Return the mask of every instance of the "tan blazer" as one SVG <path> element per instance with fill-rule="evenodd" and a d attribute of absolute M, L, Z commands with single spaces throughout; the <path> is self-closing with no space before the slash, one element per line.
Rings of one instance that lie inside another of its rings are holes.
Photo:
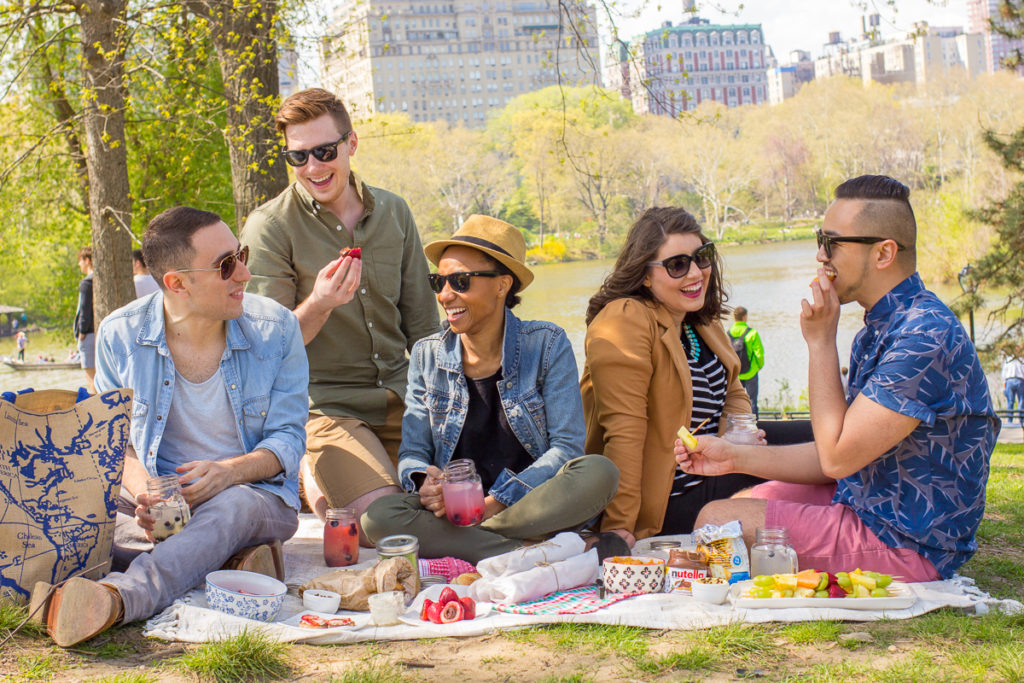
<path fill-rule="evenodd" d="M 667 311 L 658 304 L 623 297 L 608 304 L 588 326 L 585 343 L 586 359 L 581 384 L 587 431 L 585 453 L 602 453 L 620 468 L 619 490 L 603 514 L 601 530 L 622 528 L 632 532 L 637 539 L 655 535 L 661 530 L 676 469 L 673 446 L 679 426 L 691 424 L 692 388 L 689 368 L 677 329 Z M 719 433 L 725 430 L 725 414 L 751 412 L 750 400 L 738 379 L 740 364 L 721 323 L 695 327 L 702 342 L 719 358 L 727 372 L 727 392 Z"/>

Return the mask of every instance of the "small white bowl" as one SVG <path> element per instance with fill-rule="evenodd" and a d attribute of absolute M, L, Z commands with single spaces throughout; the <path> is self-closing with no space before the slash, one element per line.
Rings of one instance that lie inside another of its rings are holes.
<path fill-rule="evenodd" d="M 614 557 L 606 558 L 603 563 L 603 583 L 606 590 L 613 593 L 657 593 L 662 591 L 666 564 L 665 560 L 660 558 L 638 556 L 640 557 Z"/>
<path fill-rule="evenodd" d="M 332 591 L 320 589 L 308 589 L 303 592 L 303 604 L 306 609 L 322 613 L 333 613 L 337 612 L 340 605 L 341 595 Z"/>
<path fill-rule="evenodd" d="M 379 626 L 393 625 L 400 623 L 400 618 L 406 610 L 405 597 L 404 591 L 389 591 L 369 595 L 368 600 L 369 610 L 374 623 Z"/>
<path fill-rule="evenodd" d="M 228 614 L 266 622 L 273 621 L 279 612 L 287 592 L 287 586 L 274 578 L 252 572 L 237 570 L 217 570 L 206 575 L 206 599 L 209 607 Z"/>
<path fill-rule="evenodd" d="M 706 579 L 696 578 L 691 583 L 691 588 L 692 596 L 699 601 L 712 604 L 722 604 L 725 600 L 729 592 L 730 586 L 727 582 L 719 583 L 705 583 Z"/>

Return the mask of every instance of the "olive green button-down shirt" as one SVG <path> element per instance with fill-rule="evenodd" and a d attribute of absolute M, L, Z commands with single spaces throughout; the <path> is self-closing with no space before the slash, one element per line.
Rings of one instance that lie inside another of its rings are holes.
<path fill-rule="evenodd" d="M 357 418 L 375 426 L 385 423 L 387 388 L 405 398 L 408 352 L 416 341 L 440 329 L 436 303 L 427 281 L 428 267 L 411 211 L 401 196 L 367 185 L 353 174 L 350 179 L 362 199 L 364 212 L 351 234 L 332 213 L 320 205 L 297 182 L 249 215 L 239 239 L 250 250 L 249 269 L 253 275 L 246 291 L 268 296 L 292 310 L 311 294 L 318 272 L 345 247 L 361 247 L 363 265 L 362 278 L 353 301 L 334 309 L 321 330 L 306 347 L 310 372 L 309 400 L 311 412 Z"/>

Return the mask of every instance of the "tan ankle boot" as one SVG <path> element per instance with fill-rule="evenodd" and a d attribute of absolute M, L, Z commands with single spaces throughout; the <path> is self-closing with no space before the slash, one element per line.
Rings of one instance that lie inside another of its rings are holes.
<path fill-rule="evenodd" d="M 123 602 L 115 587 L 82 578 L 73 578 L 55 592 L 49 602 L 45 620 L 48 631 L 56 644 L 62 647 L 69 647 L 90 639 L 112 627 L 123 615 Z"/>

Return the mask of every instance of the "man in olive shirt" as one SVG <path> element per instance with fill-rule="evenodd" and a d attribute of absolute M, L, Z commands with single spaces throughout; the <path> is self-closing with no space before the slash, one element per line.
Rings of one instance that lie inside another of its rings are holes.
<path fill-rule="evenodd" d="M 327 507 L 353 507 L 358 517 L 375 498 L 400 491 L 396 469 L 408 365 L 407 352 L 417 340 L 435 332 L 440 325 L 436 305 L 427 283 L 428 267 L 411 211 L 402 197 L 367 185 L 350 170 L 350 161 L 359 142 L 345 107 L 333 94 L 321 89 L 307 89 L 285 99 L 275 121 L 286 142 L 285 160 L 293 167 L 297 181 L 246 219 L 240 242 L 249 247 L 252 278 L 247 290 L 270 297 L 295 311 L 306 344 L 310 370 L 310 410 L 303 481 L 308 502 L 322 518 Z M 344 247 L 360 247 L 362 258 L 338 257 Z"/>

